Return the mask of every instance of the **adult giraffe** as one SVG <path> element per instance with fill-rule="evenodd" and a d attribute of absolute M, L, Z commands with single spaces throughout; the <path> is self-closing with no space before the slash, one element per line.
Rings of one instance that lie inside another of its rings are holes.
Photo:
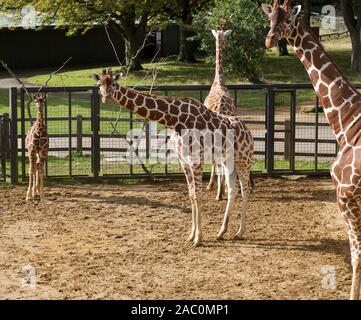
<path fill-rule="evenodd" d="M 192 228 L 188 240 L 193 242 L 193 246 L 199 246 L 201 242 L 201 217 L 199 208 L 201 200 L 202 186 L 202 167 L 205 154 L 211 153 L 213 161 L 215 155 L 220 156 L 219 162 L 223 165 L 228 192 L 227 204 L 222 225 L 216 239 L 221 239 L 227 229 L 230 211 L 231 211 L 240 185 L 242 193 L 241 202 L 241 218 L 240 227 L 234 238 L 242 238 L 245 228 L 245 212 L 247 200 L 249 193 L 249 178 L 253 155 L 253 140 L 251 132 L 239 117 L 231 117 L 223 116 L 209 110 L 200 102 L 191 98 L 172 97 L 151 95 L 122 86 L 117 83 L 120 75 L 113 75 L 112 70 L 103 70 L 101 75 L 92 75 L 100 89 L 103 103 L 107 103 L 112 98 L 120 105 L 146 119 L 158 122 L 175 131 L 174 139 L 175 151 L 180 159 L 181 164 L 186 177 L 192 209 Z M 197 137 L 196 132 L 211 133 L 210 140 L 205 136 Z"/>
<path fill-rule="evenodd" d="M 361 94 L 353 87 L 340 70 L 324 51 L 318 39 L 298 17 L 302 6 L 296 6 L 291 10 L 288 0 L 281 6 L 279 0 L 275 0 L 273 6 L 264 3 L 262 7 L 271 22 L 271 26 L 265 42 L 267 48 L 273 48 L 279 39 L 285 38 L 292 47 L 308 73 L 317 94 L 324 109 L 325 114 L 332 130 L 335 135 L 339 145 L 339 152 L 331 170 L 331 175 L 336 187 L 338 205 L 346 223 L 349 237 L 353 272 L 350 299 L 359 299 L 360 291 L 361 261 L 361 213 L 360 209 L 361 197 Z"/>

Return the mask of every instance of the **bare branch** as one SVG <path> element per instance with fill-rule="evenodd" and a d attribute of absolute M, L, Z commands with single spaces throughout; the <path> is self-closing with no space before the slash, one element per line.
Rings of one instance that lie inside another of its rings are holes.
<path fill-rule="evenodd" d="M 29 93 L 25 85 L 21 79 L 13 72 L 3 60 L 0 60 L 0 62 L 2 65 L 7 71 L 21 86 L 24 91 L 28 97 L 27 107 L 28 115 L 31 126 L 32 126 L 33 122 L 33 120 L 31 114 L 30 105 L 33 100 L 32 96 Z"/>
<path fill-rule="evenodd" d="M 43 88 L 47 86 L 49 81 L 53 78 L 51 77 L 56 74 L 63 69 L 68 62 L 73 58 L 71 57 L 69 57 L 58 69 L 50 73 L 49 77 L 44 84 L 44 85 L 41 86 L 38 90 L 39 93 Z"/>
<path fill-rule="evenodd" d="M 104 24 L 104 29 L 106 33 L 108 40 L 112 47 L 117 60 L 119 65 L 122 66 L 122 64 L 119 58 L 115 47 L 114 44 L 111 39 L 110 35 L 108 31 L 108 27 L 107 24 Z"/>

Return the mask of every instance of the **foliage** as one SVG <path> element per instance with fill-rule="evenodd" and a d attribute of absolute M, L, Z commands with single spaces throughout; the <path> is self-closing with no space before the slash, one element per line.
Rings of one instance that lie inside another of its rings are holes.
<path fill-rule="evenodd" d="M 215 40 L 211 32 L 212 29 L 216 29 L 223 25 L 225 30 L 231 29 L 232 33 L 227 39 L 227 47 L 224 51 L 224 62 L 226 67 L 232 72 L 252 82 L 259 82 L 260 76 L 260 66 L 266 50 L 264 43 L 265 34 L 268 27 L 268 22 L 258 3 L 251 0 L 217 0 L 214 8 L 207 15 L 203 12 L 196 17 L 196 25 L 202 40 L 202 48 L 208 52 L 214 57 L 215 55 Z"/>

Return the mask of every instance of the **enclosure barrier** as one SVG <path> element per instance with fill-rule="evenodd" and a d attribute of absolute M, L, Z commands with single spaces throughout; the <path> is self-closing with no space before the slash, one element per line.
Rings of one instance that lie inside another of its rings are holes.
<path fill-rule="evenodd" d="M 144 136 L 138 150 L 147 156 L 143 167 L 138 163 L 127 163 L 126 158 L 130 143 L 134 145 L 138 139 L 137 135 L 127 139 L 128 130 L 140 128 L 143 123 L 142 119 L 125 109 L 120 112 L 117 104 L 101 105 L 97 87 L 83 86 L 81 87 L 46 87 L 41 90 L 48 94 L 45 116 L 50 138 L 49 156 L 46 165 L 46 178 L 83 178 L 102 179 L 107 178 L 141 179 L 148 178 L 144 166 L 151 172 L 154 177 L 173 178 L 183 177 L 182 170 L 178 162 L 170 161 L 171 155 L 168 142 L 168 134 L 162 126 L 152 123 L 146 124 Z M 255 175 L 329 175 L 329 165 L 337 155 L 337 143 L 330 129 L 311 84 L 282 84 L 276 85 L 258 84 L 228 85 L 237 103 L 237 111 L 252 132 L 255 142 L 255 161 L 252 169 Z M 9 117 L 5 114 L 0 117 L 1 139 L 1 174 L 0 179 L 5 180 L 9 179 L 12 184 L 27 180 L 28 164 L 25 137 L 36 114 L 35 105 L 31 106 L 29 115 L 26 101 L 27 97 L 23 89 L 11 88 L 9 95 Z M 155 94 L 178 96 L 191 96 L 203 102 L 210 89 L 210 85 L 191 85 L 189 86 L 160 86 L 152 88 Z M 156 162 L 152 157 L 153 152 L 165 155 L 165 163 Z M 27 88 L 30 93 L 38 91 L 37 87 Z M 209 174 L 210 165 L 204 167 L 205 175 Z M 148 92 L 150 87 L 137 87 L 142 91 Z M 161 140 L 165 143 L 161 147 L 155 142 Z"/>

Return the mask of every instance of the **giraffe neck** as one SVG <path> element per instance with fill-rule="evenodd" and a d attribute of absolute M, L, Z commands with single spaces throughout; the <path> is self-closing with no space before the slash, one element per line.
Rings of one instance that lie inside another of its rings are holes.
<path fill-rule="evenodd" d="M 330 125 L 338 141 L 341 142 L 347 132 L 355 131 L 357 124 L 357 120 L 361 115 L 361 110 L 358 106 L 361 101 L 361 97 L 357 90 L 355 90 L 337 66 L 325 52 L 318 40 L 308 28 L 304 25 L 302 21 L 297 20 L 294 28 L 287 39 L 308 73 L 314 88 L 324 109 L 325 114 Z"/>
<path fill-rule="evenodd" d="M 215 73 L 214 84 L 224 85 L 223 65 L 223 61 L 222 46 L 223 44 L 220 35 L 217 35 L 216 40 L 216 64 Z"/>
<path fill-rule="evenodd" d="M 160 122 L 169 128 L 174 129 L 178 123 L 178 117 L 186 112 L 180 110 L 184 107 L 189 111 L 187 103 L 183 102 L 171 101 L 171 99 L 166 99 L 166 97 L 159 97 L 146 94 L 117 84 L 112 98 L 122 106 L 144 118 L 148 120 Z"/>
<path fill-rule="evenodd" d="M 44 117 L 44 110 L 42 106 L 38 107 L 36 122 L 39 124 L 37 125 L 44 125 L 45 122 Z"/>

